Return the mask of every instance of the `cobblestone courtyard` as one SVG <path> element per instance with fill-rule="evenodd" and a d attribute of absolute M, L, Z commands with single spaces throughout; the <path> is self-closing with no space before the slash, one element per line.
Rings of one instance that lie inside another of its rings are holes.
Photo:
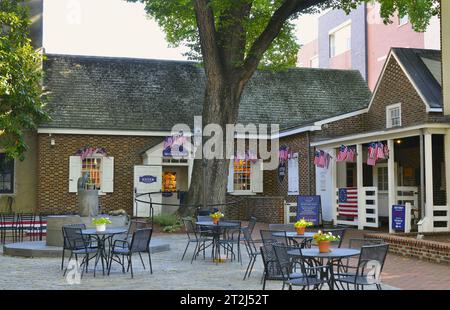
<path fill-rule="evenodd" d="M 91 271 L 83 276 L 80 284 L 69 284 L 60 270 L 60 258 L 23 258 L 0 255 L 0 289 L 7 289 L 136 289 L 160 289 L 165 290 L 178 289 L 182 290 L 189 289 L 209 290 L 214 289 L 227 290 L 236 289 L 248 290 L 253 289 L 258 290 L 262 288 L 260 281 L 262 273 L 262 264 L 259 257 L 250 279 L 242 280 L 248 260 L 243 246 L 243 265 L 235 261 L 217 264 L 208 259 L 199 258 L 191 264 L 190 260 L 194 245 L 190 247 L 184 261 L 180 261 L 186 242 L 186 235 L 179 234 L 158 236 L 158 238 L 167 240 L 170 244 L 171 250 L 167 252 L 156 253 L 152 255 L 154 273 L 150 274 L 148 270 L 143 269 L 138 257 L 134 257 L 133 264 L 135 276 L 132 280 L 129 273 L 122 274 L 120 264 L 114 264 L 110 276 L 103 276 L 99 267 L 95 279 Z M 385 284 L 383 289 L 450 289 L 450 266 L 440 265 L 389 255 L 387 259 L 382 279 Z M 267 289 L 281 289 L 281 282 L 267 281 Z M 354 231 L 351 235 L 355 235 Z"/>

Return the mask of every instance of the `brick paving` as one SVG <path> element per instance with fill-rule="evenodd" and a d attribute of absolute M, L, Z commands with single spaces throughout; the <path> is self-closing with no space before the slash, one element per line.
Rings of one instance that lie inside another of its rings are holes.
<path fill-rule="evenodd" d="M 55 258 L 27 258 L 11 257 L 0 255 L 0 289 L 170 289 L 220 289 L 224 290 L 235 289 L 261 289 L 260 279 L 262 274 L 262 264 L 259 259 L 250 279 L 242 281 L 248 259 L 245 252 L 243 256 L 244 261 L 242 265 L 236 262 L 229 262 L 218 264 L 199 258 L 191 266 L 190 261 L 193 245 L 189 250 L 184 261 L 180 261 L 186 242 L 186 238 L 183 234 L 163 235 L 158 234 L 160 238 L 165 238 L 171 243 L 171 251 L 152 254 L 154 272 L 151 276 L 148 271 L 143 269 L 137 256 L 134 260 L 135 279 L 131 279 L 129 274 L 122 274 L 119 264 L 114 265 L 111 276 L 102 276 L 100 272 L 95 279 L 91 271 L 84 276 L 80 284 L 69 285 L 59 269 L 61 259 Z M 389 254 L 382 277 L 385 289 L 450 289 L 450 266 L 430 263 Z M 268 281 L 267 289 L 281 289 L 281 283 L 276 281 Z M 361 236 L 362 232 L 350 230 L 346 238 Z M 258 236 L 259 229 L 268 227 L 265 225 L 258 225 L 255 230 L 255 236 Z"/>

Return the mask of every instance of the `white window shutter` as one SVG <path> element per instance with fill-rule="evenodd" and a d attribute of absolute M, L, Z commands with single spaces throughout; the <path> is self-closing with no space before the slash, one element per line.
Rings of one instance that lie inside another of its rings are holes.
<path fill-rule="evenodd" d="M 69 159 L 69 193 L 77 193 L 78 181 L 78 180 L 81 176 L 82 163 L 81 158 L 80 156 L 70 156 Z"/>
<path fill-rule="evenodd" d="M 230 193 L 234 192 L 234 158 L 231 158 L 229 161 L 228 177 L 227 188 L 227 192 Z"/>
<path fill-rule="evenodd" d="M 103 157 L 102 160 L 103 164 L 102 169 L 102 175 L 101 192 L 106 193 L 112 193 L 113 191 L 114 175 L 114 157 Z"/>
<path fill-rule="evenodd" d="M 251 166 L 251 188 L 252 192 L 257 193 L 262 193 L 263 191 L 263 162 L 262 160 L 258 160 L 258 161 L 254 163 L 252 161 Z"/>

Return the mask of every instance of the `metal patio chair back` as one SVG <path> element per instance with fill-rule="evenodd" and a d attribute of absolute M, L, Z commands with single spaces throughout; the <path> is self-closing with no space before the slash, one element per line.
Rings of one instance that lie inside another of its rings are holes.
<path fill-rule="evenodd" d="M 269 244 L 277 243 L 287 245 L 289 244 L 288 239 L 286 235 L 286 231 L 272 230 L 260 230 L 261 238 L 262 241 L 264 245 Z"/>
<path fill-rule="evenodd" d="M 20 213 L 18 214 L 17 215 L 17 221 L 18 239 L 20 242 L 23 241 L 24 236 L 27 232 L 28 233 L 30 238 L 30 241 L 33 240 L 33 235 L 32 233 L 34 229 L 36 216 L 34 213 Z"/>
<path fill-rule="evenodd" d="M 296 231 L 294 224 L 269 224 L 269 230 L 290 231 L 288 232 L 295 231 Z"/>
<path fill-rule="evenodd" d="M 249 220 L 248 226 L 247 227 L 249 231 L 250 234 L 252 234 L 257 222 L 257 218 L 252 216 Z"/>
<path fill-rule="evenodd" d="M 274 250 L 273 243 L 267 243 L 269 244 L 264 244 L 260 247 L 261 255 L 264 267 L 263 280 L 263 291 L 265 288 L 267 280 L 282 280 L 282 273 L 278 265 Z"/>
<path fill-rule="evenodd" d="M 335 229 L 326 229 L 322 230 L 323 233 L 327 233 L 331 232 L 334 236 L 339 236 L 340 239 L 338 241 L 334 241 L 330 242 L 331 245 L 336 247 L 340 248 L 344 239 L 346 230 L 346 228 L 339 228 Z"/>
<path fill-rule="evenodd" d="M 139 229 L 134 232 L 133 235 L 130 246 L 130 250 L 132 253 L 143 252 L 148 252 L 152 235 L 152 228 L 145 228 L 143 229 Z"/>
<path fill-rule="evenodd" d="M 12 214 L 1 214 L 0 217 L 0 237 L 2 244 L 6 243 L 6 239 L 8 232 L 11 232 L 12 236 L 13 242 L 17 242 L 17 232 L 18 234 L 17 225 L 17 217 L 16 215 L 11 213 Z"/>

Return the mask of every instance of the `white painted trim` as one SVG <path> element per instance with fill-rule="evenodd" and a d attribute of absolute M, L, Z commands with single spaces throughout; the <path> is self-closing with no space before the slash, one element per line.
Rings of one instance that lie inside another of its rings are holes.
<path fill-rule="evenodd" d="M 322 127 L 313 125 L 314 126 L 308 126 L 300 127 L 283 131 L 277 134 L 272 135 L 271 139 L 281 138 L 297 134 L 312 131 L 318 131 L 322 129 L 320 128 Z"/>
<path fill-rule="evenodd" d="M 364 109 L 359 110 L 336 116 L 334 117 L 328 118 L 315 122 L 314 125 L 319 126 L 321 126 L 325 124 L 334 122 L 348 118 L 363 114 L 368 112 L 368 108 L 364 108 Z"/>
<path fill-rule="evenodd" d="M 358 195 L 357 199 L 358 203 L 358 227 L 359 231 L 364 229 L 364 224 L 366 221 L 365 198 L 365 194 L 363 186 L 363 149 L 362 144 L 358 144 L 356 149 L 359 156 L 357 156 L 357 162 L 356 166 L 357 170 L 357 185 Z"/>
<path fill-rule="evenodd" d="M 433 217 L 434 219 L 433 211 L 434 207 L 433 186 L 433 168 L 432 134 L 428 133 L 425 133 L 424 138 L 425 147 L 424 148 L 425 158 L 424 163 L 425 161 L 425 199 L 426 197 L 425 204 L 425 217 L 430 219 L 431 223 L 429 222 L 425 223 L 425 228 L 424 226 L 425 231 L 433 231 L 434 225 Z"/>
<path fill-rule="evenodd" d="M 252 190 L 248 190 L 246 191 L 238 191 L 228 192 L 228 194 L 236 196 L 253 196 L 257 194 L 251 191 Z"/>
<path fill-rule="evenodd" d="M 329 29 L 328 35 L 334 34 L 335 33 L 345 27 L 352 24 L 352 21 L 350 17 L 349 19 L 339 25 L 335 27 L 330 30 Z"/>
<path fill-rule="evenodd" d="M 392 233 L 394 232 L 391 225 L 392 221 L 392 206 L 396 204 L 397 188 L 396 184 L 397 184 L 396 180 L 395 165 L 395 153 L 394 140 L 390 138 L 387 142 L 389 151 L 389 156 L 387 165 L 388 167 L 388 202 L 389 224 L 389 232 Z"/>
<path fill-rule="evenodd" d="M 443 109 L 441 108 L 430 108 L 426 111 L 429 113 L 443 113 Z"/>
<path fill-rule="evenodd" d="M 446 129 L 450 128 L 450 124 L 444 124 L 434 123 L 432 124 L 424 124 L 411 127 L 394 129 L 359 134 L 332 139 L 324 141 L 315 142 L 311 143 L 311 147 L 338 147 L 345 142 L 354 141 L 353 145 L 354 144 L 361 143 L 370 143 L 374 136 L 378 139 L 382 138 L 387 139 L 391 136 L 396 135 L 395 139 L 396 138 L 401 138 L 418 135 L 420 134 L 419 129 L 428 129 L 434 131 L 441 129 Z"/>
<path fill-rule="evenodd" d="M 38 128 L 38 134 L 52 134 L 85 135 L 107 135 L 130 136 L 162 136 L 160 137 L 170 136 L 172 133 L 169 131 L 144 131 L 122 130 L 114 130 L 92 129 L 78 129 L 56 128 Z M 192 133 L 184 133 L 188 136 L 192 135 Z"/>
<path fill-rule="evenodd" d="M 386 128 L 392 128 L 401 127 L 402 125 L 402 104 L 400 103 L 395 103 L 397 104 L 393 104 L 386 106 Z M 399 112 L 400 124 L 396 126 L 393 126 L 392 123 L 392 119 L 390 115 L 391 110 L 395 109 L 398 108 L 399 108 Z"/>

